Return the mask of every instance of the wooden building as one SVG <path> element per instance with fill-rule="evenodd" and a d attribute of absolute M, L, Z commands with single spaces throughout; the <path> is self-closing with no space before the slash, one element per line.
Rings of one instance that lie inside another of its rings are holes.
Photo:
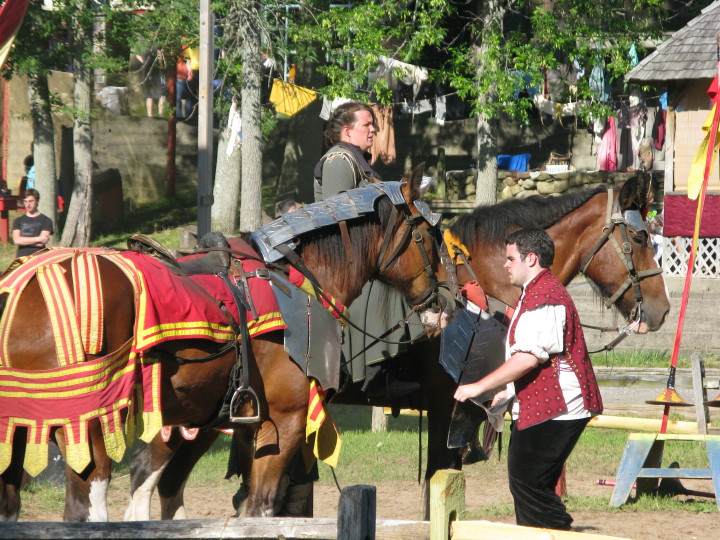
<path fill-rule="evenodd" d="M 718 36 L 720 32 L 720 0 L 716 0 L 683 28 L 676 32 L 629 72 L 624 79 L 631 84 L 653 86 L 667 91 L 665 134 L 664 217 L 664 235 L 663 264 L 665 273 L 671 275 L 686 275 L 690 242 L 694 226 L 696 203 L 687 199 L 687 189 L 690 167 L 705 135 L 702 127 L 712 108 L 708 87 L 718 73 Z M 694 275 L 709 278 L 720 278 L 720 185 L 719 168 L 717 160 L 710 175 L 701 231 L 701 238 Z"/>

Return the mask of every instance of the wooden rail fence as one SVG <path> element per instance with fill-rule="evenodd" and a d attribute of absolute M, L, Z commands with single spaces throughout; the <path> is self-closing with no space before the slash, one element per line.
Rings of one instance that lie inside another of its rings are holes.
<path fill-rule="evenodd" d="M 14 522 L 0 523 L 0 539 L 35 540 L 49 539 L 80 540 L 100 538 L 107 539 L 193 539 L 202 538 L 208 540 L 238 538 L 249 540 L 266 540 L 270 539 L 301 540 L 623 540 L 615 537 L 575 532 L 533 528 L 486 521 L 461 521 L 465 506 L 465 478 L 461 471 L 441 470 L 431 479 L 430 494 L 430 521 L 376 520 L 376 492 L 374 486 L 363 485 L 344 487 L 339 498 L 338 519 L 297 518 L 243 518 L 91 523 L 35 522 Z"/>

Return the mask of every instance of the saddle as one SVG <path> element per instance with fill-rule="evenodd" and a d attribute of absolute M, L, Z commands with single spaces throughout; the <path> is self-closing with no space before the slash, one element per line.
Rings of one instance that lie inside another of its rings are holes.
<path fill-rule="evenodd" d="M 206 247 L 209 251 L 198 253 L 197 257 L 179 261 L 175 258 L 167 248 L 149 236 L 142 234 L 136 234 L 127 239 L 128 249 L 154 257 L 180 275 L 228 274 L 230 267 L 230 254 L 226 251 L 227 247 L 219 246 Z M 212 234 L 219 235 L 227 246 L 227 242 L 221 232 Z"/>

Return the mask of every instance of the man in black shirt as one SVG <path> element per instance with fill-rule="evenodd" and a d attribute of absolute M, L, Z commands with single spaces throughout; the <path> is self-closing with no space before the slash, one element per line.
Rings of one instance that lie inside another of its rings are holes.
<path fill-rule="evenodd" d="M 40 196 L 39 192 L 34 189 L 29 189 L 25 191 L 23 202 L 26 210 L 25 214 L 15 219 L 12 226 L 12 235 L 13 241 L 18 247 L 16 257 L 26 256 L 36 252 L 44 248 L 50 239 L 50 236 L 54 233 L 52 220 L 39 212 L 37 208 Z"/>

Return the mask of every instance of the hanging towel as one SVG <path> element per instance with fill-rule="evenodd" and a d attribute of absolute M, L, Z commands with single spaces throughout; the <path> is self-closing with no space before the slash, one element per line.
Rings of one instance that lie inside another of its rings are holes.
<path fill-rule="evenodd" d="M 617 143 L 616 118 L 612 116 L 610 116 L 607 121 L 607 128 L 603 136 L 598 152 L 598 168 L 603 171 L 615 171 L 617 168 L 617 151 L 616 147 Z"/>
<path fill-rule="evenodd" d="M 283 82 L 279 79 L 274 79 L 269 101 L 274 104 L 277 112 L 288 116 L 292 116 L 314 101 L 317 97 L 317 92 L 292 84 Z"/>
<path fill-rule="evenodd" d="M 372 156 L 371 166 L 380 158 L 385 165 L 395 164 L 396 154 L 393 118 L 393 107 L 390 105 L 371 104 L 377 123 L 377 131 L 374 138 L 373 144 L 369 150 Z"/>

